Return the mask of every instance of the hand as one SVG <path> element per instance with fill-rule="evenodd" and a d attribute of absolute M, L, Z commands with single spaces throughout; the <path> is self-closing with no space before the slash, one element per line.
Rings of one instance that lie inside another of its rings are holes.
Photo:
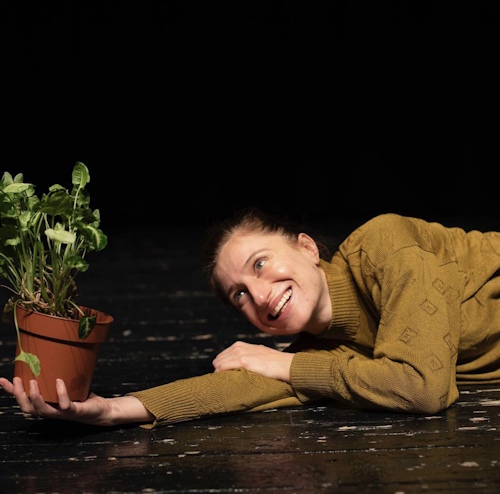
<path fill-rule="evenodd" d="M 244 368 L 264 376 L 290 383 L 290 367 L 294 354 L 292 353 L 287 353 L 261 345 L 250 344 L 243 342 L 237 342 L 232 345 L 220 353 L 213 361 L 215 372 L 240 368 Z"/>
<path fill-rule="evenodd" d="M 64 381 L 57 379 L 56 386 L 59 401 L 59 405 L 52 405 L 45 402 L 39 391 L 38 383 L 34 380 L 30 381 L 29 396 L 26 394 L 20 378 L 15 376 L 12 383 L 4 378 L 0 378 L 0 384 L 6 392 L 14 396 L 22 411 L 27 414 L 49 418 L 69 420 L 94 425 L 108 426 L 131 422 L 146 422 L 154 420 L 154 416 L 146 409 L 138 399 L 132 396 L 126 396 L 107 399 L 91 393 L 88 399 L 83 402 L 76 402 L 70 400 Z"/>

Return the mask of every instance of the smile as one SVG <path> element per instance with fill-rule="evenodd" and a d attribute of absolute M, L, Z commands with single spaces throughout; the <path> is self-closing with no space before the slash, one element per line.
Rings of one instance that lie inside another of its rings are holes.
<path fill-rule="evenodd" d="M 283 310 L 287 303 L 290 298 L 292 293 L 292 289 L 290 287 L 283 295 L 279 302 L 273 310 L 272 310 L 270 316 L 276 318 Z"/>

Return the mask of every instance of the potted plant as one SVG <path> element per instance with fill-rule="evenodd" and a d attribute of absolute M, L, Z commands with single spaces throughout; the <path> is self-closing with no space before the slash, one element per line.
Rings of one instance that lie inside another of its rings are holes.
<path fill-rule="evenodd" d="M 17 337 L 17 344 L 13 375 L 21 377 L 28 392 L 30 379 L 37 378 L 42 395 L 47 402 L 57 402 L 55 378 L 64 378 L 71 400 L 85 401 L 88 395 L 100 345 L 106 340 L 109 327 L 113 320 L 111 316 L 98 310 L 79 305 L 76 278 L 78 273 L 86 271 L 89 265 L 85 258 L 88 253 L 102 250 L 107 244 L 107 237 L 100 228 L 100 211 L 90 209 L 90 196 L 86 187 L 90 180 L 89 169 L 82 163 L 77 161 L 72 172 L 72 189 L 67 189 L 57 184 L 53 185 L 40 197 L 36 196 L 34 184 L 24 182 L 23 174 L 12 175 L 4 171 L 0 184 L 0 283 L 9 290 L 10 296 L 4 306 L 3 321 L 14 321 Z"/>

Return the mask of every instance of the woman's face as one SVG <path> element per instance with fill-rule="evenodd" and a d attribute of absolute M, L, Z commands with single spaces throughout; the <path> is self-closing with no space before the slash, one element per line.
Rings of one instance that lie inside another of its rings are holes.
<path fill-rule="evenodd" d="M 304 233 L 299 235 L 296 243 L 279 234 L 248 233 L 236 232 L 221 248 L 214 275 L 231 304 L 251 323 L 263 332 L 278 335 L 294 334 L 304 331 L 317 334 L 327 329 L 332 315 L 330 298 L 324 272 L 319 266 L 319 256 L 318 249 L 313 239 Z"/>

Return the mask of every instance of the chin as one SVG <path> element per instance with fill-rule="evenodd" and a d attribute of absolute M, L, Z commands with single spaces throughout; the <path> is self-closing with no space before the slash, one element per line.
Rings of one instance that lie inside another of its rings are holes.
<path fill-rule="evenodd" d="M 277 328 L 270 331 L 269 330 L 269 334 L 271 334 L 281 336 L 294 335 L 300 333 L 301 331 L 297 329 L 277 329 Z"/>
<path fill-rule="evenodd" d="M 288 333 L 288 332 L 281 329 L 275 328 L 271 328 L 268 327 L 264 328 L 260 328 L 260 332 L 261 331 L 267 334 L 277 336 L 287 335 L 291 333 Z"/>

